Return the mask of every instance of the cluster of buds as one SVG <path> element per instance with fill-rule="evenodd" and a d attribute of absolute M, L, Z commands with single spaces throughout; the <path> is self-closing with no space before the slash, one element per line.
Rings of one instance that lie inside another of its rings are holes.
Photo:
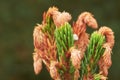
<path fill-rule="evenodd" d="M 42 68 L 42 63 L 44 63 L 53 80 L 105 80 L 107 79 L 108 71 L 112 63 L 111 58 L 111 54 L 114 43 L 114 35 L 111 29 L 107 27 L 104 26 L 92 33 L 90 37 L 88 33 L 86 33 L 86 30 L 87 26 L 92 27 L 90 28 L 97 29 L 98 27 L 98 25 L 96 20 L 91 13 L 87 12 L 84 12 L 80 14 L 76 22 L 73 23 L 73 25 L 70 25 L 69 21 L 70 21 L 72 17 L 71 16 L 68 12 L 59 12 L 58 8 L 54 7 L 50 8 L 49 8 L 47 12 L 45 12 L 44 11 L 42 24 L 37 24 L 37 25 L 34 30 L 33 34 L 34 46 L 35 49 L 34 50 L 33 57 L 34 63 L 33 63 L 35 74 L 39 74 Z"/>

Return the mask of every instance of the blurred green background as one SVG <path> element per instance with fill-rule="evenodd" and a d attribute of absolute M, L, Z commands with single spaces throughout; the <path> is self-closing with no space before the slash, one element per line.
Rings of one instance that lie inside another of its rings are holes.
<path fill-rule="evenodd" d="M 0 80 L 52 80 L 46 69 L 44 68 L 41 73 L 37 76 L 34 74 L 33 67 L 32 62 L 33 64 L 32 55 L 34 49 L 33 44 L 33 35 L 32 37 L 34 27 L 36 24 L 37 23 L 41 23 L 42 19 L 42 13 L 47 10 L 50 6 L 56 6 L 58 7 L 60 11 L 68 11 L 72 16 L 74 21 L 75 21 L 80 13 L 84 11 L 88 11 L 92 13 L 95 17 L 97 20 L 99 24 L 99 26 L 101 26 L 105 25 L 110 27 L 115 33 L 115 40 L 116 42 L 113 50 L 112 61 L 113 59 L 113 64 L 111 68 L 109 70 L 109 80 L 120 80 L 120 63 L 119 65 L 120 57 L 120 42 L 119 44 L 120 38 L 120 0 L 0 0 Z M 90 29 L 87 30 L 90 31 Z"/>

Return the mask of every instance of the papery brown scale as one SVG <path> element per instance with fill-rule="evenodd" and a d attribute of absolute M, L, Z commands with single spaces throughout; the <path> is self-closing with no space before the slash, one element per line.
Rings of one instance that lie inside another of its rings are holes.
<path fill-rule="evenodd" d="M 74 48 L 71 52 L 71 58 L 70 56 L 73 66 L 77 69 L 79 69 L 80 68 L 81 58 L 80 52 L 81 53 L 79 50 L 75 49 Z"/>
<path fill-rule="evenodd" d="M 108 67 L 112 65 L 111 56 L 111 50 L 108 46 L 108 49 L 107 47 L 103 55 L 103 58 L 105 65 L 109 66 Z"/>
<path fill-rule="evenodd" d="M 33 55 L 33 61 L 35 61 L 35 62 L 40 58 L 38 53 L 36 52 L 34 52 Z"/>
<path fill-rule="evenodd" d="M 56 7 L 53 7 L 49 8 L 46 14 L 46 18 L 47 16 L 51 16 L 53 18 L 54 24 L 58 27 L 59 27 L 65 23 L 66 22 L 70 21 L 71 19 L 71 15 L 69 13 L 65 12 L 59 12 L 57 8 Z"/>
<path fill-rule="evenodd" d="M 42 59 L 43 63 L 47 66 L 48 69 L 50 63 L 50 59 L 46 50 L 44 49 L 42 50 L 41 48 L 37 50 L 36 51 L 41 59 Z"/>
<path fill-rule="evenodd" d="M 55 12 L 58 12 L 58 8 L 54 7 L 50 7 L 47 12 L 44 12 L 43 15 L 43 19 L 42 24 L 46 24 L 46 21 L 48 17 L 52 17 Z"/>
<path fill-rule="evenodd" d="M 60 80 L 60 76 L 56 67 L 57 63 L 56 61 L 51 61 L 50 65 L 49 69 L 50 67 L 50 73 L 51 77 L 55 80 Z"/>
<path fill-rule="evenodd" d="M 46 22 L 46 12 L 44 12 L 43 15 L 43 19 L 42 24 L 45 24 Z"/>
<path fill-rule="evenodd" d="M 97 27 L 98 29 L 98 25 L 97 22 L 93 16 L 92 17 L 91 13 L 87 12 L 84 12 L 80 14 L 76 22 L 74 23 L 73 24 L 73 30 L 76 35 L 77 33 L 79 37 L 79 34 L 85 32 L 86 30 L 86 25 L 88 25 L 88 26 L 96 29 Z"/>
<path fill-rule="evenodd" d="M 35 74 L 39 74 L 42 68 L 42 59 L 40 58 L 38 53 L 33 53 L 33 57 L 34 63 L 33 62 L 34 70 Z"/>
<path fill-rule="evenodd" d="M 79 71 L 77 68 L 74 73 L 74 80 L 78 80 L 80 76 Z"/>
<path fill-rule="evenodd" d="M 40 58 L 39 60 L 33 63 L 34 67 L 35 74 L 39 74 L 42 68 L 42 63 Z"/>
<path fill-rule="evenodd" d="M 46 54 L 44 50 L 39 50 L 41 49 L 37 50 L 38 55 L 39 53 L 40 58 L 44 59 L 46 55 Z"/>
<path fill-rule="evenodd" d="M 86 25 L 87 25 L 95 29 L 98 27 L 97 21 L 94 19 L 93 15 L 90 14 L 92 13 L 87 12 L 83 12 L 85 13 L 80 14 L 76 22 L 74 23 L 73 24 L 73 30 L 74 34 L 77 34 L 78 38 L 77 42 L 76 40 L 75 43 L 75 44 L 81 52 L 82 55 L 84 55 L 84 51 L 85 51 L 87 46 L 89 42 L 89 36 L 86 32 Z"/>
<path fill-rule="evenodd" d="M 40 49 L 36 51 L 36 52 L 39 54 L 40 58 L 44 58 L 45 54 L 43 50 Z"/>
<path fill-rule="evenodd" d="M 108 44 L 108 48 L 107 46 L 103 55 L 100 59 L 98 65 L 99 63 L 100 73 L 101 71 L 103 75 L 106 76 L 108 75 L 108 70 L 112 64 L 111 57 L 111 50 L 109 46 Z"/>
<path fill-rule="evenodd" d="M 52 39 L 50 42 L 50 39 L 47 39 L 47 43 L 48 47 L 46 47 L 47 50 L 49 54 L 48 54 L 50 58 L 50 59 L 55 60 L 56 60 L 56 45 L 53 41 L 52 43 Z M 53 44 L 53 45 L 52 46 L 52 44 Z"/>
<path fill-rule="evenodd" d="M 100 73 L 101 71 L 103 75 L 106 76 L 108 75 L 108 70 L 112 64 L 111 57 L 112 48 L 114 45 L 114 35 L 111 29 L 105 26 L 103 27 L 101 27 L 98 32 L 99 32 L 103 35 L 104 35 L 106 39 L 106 43 L 103 44 L 103 46 L 105 49 L 105 50 L 102 57 L 100 59 L 98 65 L 99 63 Z"/>
<path fill-rule="evenodd" d="M 108 74 L 108 66 L 105 66 L 101 69 L 103 70 L 102 74 L 105 76 L 109 75 Z"/>
<path fill-rule="evenodd" d="M 86 24 L 78 25 L 80 24 L 74 23 L 73 26 L 73 32 L 79 36 L 80 36 L 80 34 L 84 32 L 85 34 L 86 28 Z"/>
<path fill-rule="evenodd" d="M 53 46 L 50 51 L 51 51 L 51 58 L 52 60 L 56 60 L 56 50 L 54 46 Z"/>
<path fill-rule="evenodd" d="M 44 41 L 43 42 L 44 36 L 44 35 L 41 30 L 42 26 L 43 25 L 38 25 L 40 26 L 36 26 L 34 30 L 33 35 L 34 44 L 35 48 L 39 49 L 41 47 L 41 43 L 42 45 Z"/>
<path fill-rule="evenodd" d="M 42 24 L 46 24 L 46 21 L 48 17 L 53 17 L 53 14 L 58 13 L 58 8 L 56 7 L 50 7 L 47 12 L 44 12 L 43 15 L 43 20 Z"/>
<path fill-rule="evenodd" d="M 58 12 L 58 8 L 56 7 L 50 7 L 47 12 L 46 15 L 47 16 L 53 15 L 55 13 L 53 12 Z"/>
<path fill-rule="evenodd" d="M 66 12 L 61 12 L 63 13 L 59 12 L 54 12 L 53 14 L 53 18 L 54 22 L 57 27 L 61 27 L 60 26 L 65 24 L 65 22 L 69 22 L 71 19 L 71 15 L 70 14 Z"/>
<path fill-rule="evenodd" d="M 41 49 L 42 47 L 43 51 L 48 49 L 49 47 L 47 42 L 48 36 L 45 34 L 44 33 L 43 44 L 41 44 Z"/>
<path fill-rule="evenodd" d="M 82 13 L 80 17 L 82 18 L 83 17 L 84 18 L 84 22 L 89 26 L 95 29 L 98 28 L 98 25 L 96 20 L 91 13 L 87 12 L 83 12 L 85 13 Z"/>
<path fill-rule="evenodd" d="M 79 37 L 78 41 L 75 41 L 75 44 L 81 52 L 81 58 L 83 58 L 84 54 L 85 51 L 89 42 L 89 37 L 87 33 L 82 33 Z"/>
<path fill-rule="evenodd" d="M 74 33 L 78 35 L 80 38 L 80 36 L 83 32 L 84 34 L 86 30 L 86 26 L 85 28 L 86 24 L 84 24 L 80 27 L 72 27 L 75 29 L 73 29 Z M 77 26 L 77 24 L 75 25 Z"/>
<path fill-rule="evenodd" d="M 99 61 L 99 67 L 100 71 L 98 72 L 102 72 L 102 75 L 106 77 L 108 74 L 108 69 L 109 69 L 111 65 L 110 61 L 109 63 L 107 62 L 108 63 L 104 62 L 103 58 L 102 57 Z M 107 59 L 107 61 L 108 61 L 108 60 Z"/>
<path fill-rule="evenodd" d="M 106 43 L 110 46 L 111 49 L 114 45 L 114 35 L 113 31 L 109 28 L 105 26 L 104 26 L 100 28 L 99 31 L 101 34 L 105 35 L 106 39 Z"/>
<path fill-rule="evenodd" d="M 87 12 L 84 12 L 80 14 L 77 21 L 76 22 L 77 26 L 82 27 L 87 27 L 82 25 L 86 24 L 90 27 L 95 28 L 95 29 L 99 27 L 98 26 L 97 22 L 91 13 Z"/>

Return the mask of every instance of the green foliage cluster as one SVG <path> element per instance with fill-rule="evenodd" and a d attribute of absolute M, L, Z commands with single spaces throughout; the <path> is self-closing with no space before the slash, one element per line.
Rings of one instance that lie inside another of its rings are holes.
<path fill-rule="evenodd" d="M 33 46 L 32 36 L 34 27 L 33 27 L 36 22 L 41 22 L 42 17 L 42 13 L 46 10 L 51 6 L 57 6 L 61 11 L 66 10 L 72 14 L 73 15 L 73 19 L 76 19 L 77 15 L 82 12 L 85 11 L 89 11 L 94 14 L 100 25 L 107 24 L 105 25 L 110 26 L 115 33 L 116 39 L 115 38 L 116 43 L 114 48 L 113 50 L 114 54 L 112 58 L 113 64 L 109 72 L 109 79 L 112 80 L 120 80 L 120 75 L 119 77 L 120 71 L 120 64 L 118 63 L 120 60 L 119 56 L 120 56 L 119 51 L 120 53 L 120 47 L 119 43 L 120 39 L 119 37 L 120 31 L 119 32 L 120 20 L 120 4 L 119 6 L 120 0 L 111 0 L 107 1 L 103 0 L 90 0 L 92 1 L 84 0 L 37 0 L 0 0 L 0 80 L 39 80 L 37 79 L 44 80 L 51 80 L 50 75 L 49 77 L 48 73 L 45 68 L 42 70 L 41 75 L 35 76 L 33 69 L 32 60 L 32 58 Z M 87 32 L 91 32 L 90 28 Z"/>
<path fill-rule="evenodd" d="M 97 32 L 93 32 L 91 35 L 90 39 L 90 43 L 89 44 L 86 52 L 84 56 L 84 58 L 81 65 L 81 80 L 82 80 L 83 76 L 84 75 L 88 75 L 89 72 L 93 74 L 92 75 L 99 72 L 97 72 L 98 67 L 97 62 L 98 64 L 98 61 L 103 54 L 104 52 L 104 48 L 102 47 L 104 42 L 105 42 L 105 37 L 99 33 Z M 88 70 L 88 66 L 89 68 L 91 70 Z"/>
<path fill-rule="evenodd" d="M 69 23 L 65 23 L 65 24 L 61 26 L 61 27 L 56 29 L 55 32 L 56 43 L 57 47 L 58 54 L 59 56 L 63 56 L 66 54 L 64 52 L 68 51 L 73 45 L 74 40 L 73 39 L 73 35 L 72 31 L 71 26 Z"/>
<path fill-rule="evenodd" d="M 56 41 L 55 42 L 57 50 L 57 58 L 60 63 L 62 66 L 62 68 L 58 70 L 62 78 L 62 75 L 67 71 L 67 67 L 63 64 L 63 61 L 67 63 L 68 65 L 69 63 L 69 67 L 70 67 L 68 71 L 69 71 L 69 73 L 73 75 L 75 70 L 75 69 L 71 62 L 70 58 L 67 57 L 66 54 L 71 51 L 70 50 L 74 45 L 75 47 L 74 43 L 73 34 L 71 25 L 67 22 L 62 25 L 58 27 L 56 27 L 51 17 L 48 16 L 46 19 L 46 23 L 42 30 L 44 34 L 48 36 L 49 38 L 49 40 L 51 40 L 55 38 L 56 39 L 52 42 Z M 81 66 L 80 71 L 80 80 L 83 80 L 83 77 L 89 75 L 89 74 L 94 75 L 95 80 L 99 80 L 100 78 L 99 72 L 97 71 L 98 67 L 98 62 L 101 56 L 103 55 L 104 51 L 103 45 L 105 42 L 105 36 L 98 32 L 99 31 L 95 31 L 91 34 L 90 39 L 90 41 L 84 56 L 84 60 L 83 58 L 80 65 Z M 64 78 L 62 79 L 64 80 Z"/>

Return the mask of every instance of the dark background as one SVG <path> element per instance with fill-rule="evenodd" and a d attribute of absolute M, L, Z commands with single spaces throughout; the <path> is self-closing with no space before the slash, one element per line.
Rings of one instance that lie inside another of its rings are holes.
<path fill-rule="evenodd" d="M 85 11 L 89 11 L 90 12 L 94 15 L 98 22 L 99 26 L 103 26 L 105 25 L 110 27 L 115 33 L 115 45 L 113 51 L 112 58 L 113 64 L 109 70 L 109 80 L 120 80 L 120 62 L 119 64 L 120 58 L 120 27 L 120 0 L 0 0 L 0 80 L 51 80 L 49 74 L 45 68 L 42 71 L 38 76 L 35 76 L 33 69 L 33 65 L 32 54 L 34 49 L 33 44 L 33 35 L 32 37 L 34 27 L 37 23 L 41 23 L 42 19 L 42 13 L 47 10 L 50 6 L 56 6 L 58 7 L 60 11 L 67 11 L 71 14 L 73 18 L 71 19 L 75 21 L 80 13 Z M 89 28 L 87 32 L 91 31 Z"/>

